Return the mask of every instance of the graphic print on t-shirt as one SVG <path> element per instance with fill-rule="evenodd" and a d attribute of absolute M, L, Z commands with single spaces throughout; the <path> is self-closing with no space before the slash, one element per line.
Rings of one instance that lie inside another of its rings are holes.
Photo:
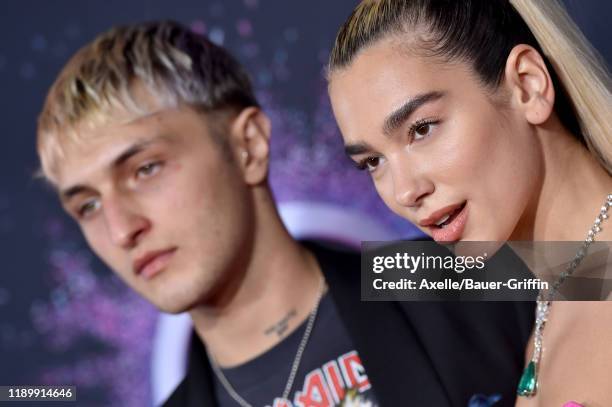
<path fill-rule="evenodd" d="M 302 388 L 294 393 L 293 402 L 280 398 L 276 398 L 270 407 L 314 407 L 355 406 L 373 407 L 377 405 L 373 399 L 370 383 L 362 363 L 356 351 L 351 351 L 306 374 Z"/>
<path fill-rule="evenodd" d="M 307 343 L 288 399 L 283 399 L 282 394 L 287 382 L 295 356 L 306 327 L 305 323 L 268 351 L 252 360 L 239 366 L 223 370 L 224 375 L 238 395 L 254 407 L 350 407 L 378 407 L 374 389 L 369 381 L 366 370 L 339 315 L 332 299 L 328 294 L 322 298 L 309 341 Z M 220 407 L 234 407 L 238 405 L 217 378 L 215 378 L 216 397 Z"/>

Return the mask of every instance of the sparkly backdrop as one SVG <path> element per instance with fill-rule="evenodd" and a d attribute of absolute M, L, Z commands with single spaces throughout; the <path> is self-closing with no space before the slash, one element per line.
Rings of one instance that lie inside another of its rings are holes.
<path fill-rule="evenodd" d="M 48 87 L 68 57 L 96 34 L 116 24 L 137 21 L 167 18 L 178 20 L 230 49 L 249 70 L 261 101 L 273 122 L 271 181 L 278 202 L 313 201 L 334 204 L 366 213 L 399 236 L 413 236 L 415 232 L 411 226 L 390 214 L 375 194 L 367 175 L 356 171 L 343 155 L 340 138 L 330 111 L 322 69 L 338 26 L 356 2 L 348 1 L 231 0 L 227 1 L 59 1 L 26 1 L 5 1 L 0 18 L 0 79 L 2 94 L 0 98 L 2 159 L 0 163 L 0 252 L 4 266 L 0 274 L 0 385 L 29 384 L 75 384 L 78 388 L 79 405 L 147 406 L 151 404 L 150 377 L 150 354 L 157 312 L 123 286 L 87 249 L 75 225 L 64 216 L 53 193 L 31 178 L 38 165 L 34 149 L 35 120 Z M 581 2 L 568 1 L 570 9 L 587 34 L 609 61 L 612 53 L 605 31 L 604 18 L 610 15 L 610 6 L 606 0 L 590 1 L 586 10 Z"/>

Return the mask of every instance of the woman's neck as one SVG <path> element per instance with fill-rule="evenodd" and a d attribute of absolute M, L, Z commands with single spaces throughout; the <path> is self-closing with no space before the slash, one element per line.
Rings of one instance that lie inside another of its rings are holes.
<path fill-rule="evenodd" d="M 557 241 L 580 241 L 584 240 L 608 194 L 612 193 L 612 178 L 591 153 L 558 123 L 538 129 L 536 133 L 540 140 L 543 158 L 543 164 L 539 189 L 534 195 L 510 240 Z M 612 240 L 612 227 L 604 227 L 599 236 L 599 240 Z"/>

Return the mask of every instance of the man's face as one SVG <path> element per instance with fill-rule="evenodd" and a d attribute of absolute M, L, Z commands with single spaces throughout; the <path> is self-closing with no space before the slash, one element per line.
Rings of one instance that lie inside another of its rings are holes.
<path fill-rule="evenodd" d="M 90 129 L 80 125 L 79 131 L 87 132 L 83 142 L 71 144 L 59 168 L 57 184 L 64 207 L 75 218 L 94 252 L 132 288 L 159 308 L 167 312 L 183 312 L 197 304 L 209 301 L 237 264 L 251 233 L 251 196 L 231 153 L 231 146 L 227 151 L 214 139 L 206 122 L 211 116 L 203 116 L 188 107 L 164 110 L 136 119 L 120 112 L 113 116 L 113 122 Z"/>
<path fill-rule="evenodd" d="M 343 136 L 348 155 L 364 169 L 369 170 L 378 193 L 391 210 L 409 220 L 437 241 L 479 240 L 484 241 L 505 241 L 513 233 L 534 191 L 540 162 L 537 143 L 528 124 L 512 106 L 501 107 L 476 79 L 469 66 L 464 63 L 436 63 L 427 58 L 410 55 L 398 38 L 382 40 L 362 50 L 348 67 L 332 72 L 329 89 L 333 110 Z"/>

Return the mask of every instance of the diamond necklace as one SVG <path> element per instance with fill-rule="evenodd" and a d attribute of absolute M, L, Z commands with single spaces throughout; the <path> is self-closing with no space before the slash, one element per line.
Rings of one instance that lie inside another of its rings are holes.
<path fill-rule="evenodd" d="M 601 231 L 601 226 L 602 222 L 608 219 L 608 210 L 612 204 L 612 194 L 608 194 L 593 225 L 589 231 L 585 240 L 571 262 L 560 275 L 558 280 L 554 284 L 546 297 L 540 292 L 537 298 L 536 318 L 534 330 L 534 349 L 532 357 L 522 374 L 517 391 L 518 396 L 532 397 L 537 393 L 538 381 L 538 370 L 541 358 L 542 346 L 543 332 L 555 294 L 566 278 L 572 275 L 587 253 L 588 248 L 595 239 L 595 235 Z"/>
<path fill-rule="evenodd" d="M 301 361 L 302 356 L 309 339 L 318 311 L 319 306 L 325 290 L 325 280 L 321 276 L 317 299 L 314 307 L 310 312 L 305 330 L 295 355 L 287 381 L 282 395 L 283 399 L 288 399 L 296 375 Z M 235 401 L 242 407 L 251 407 L 253 406 L 240 396 L 230 383 L 223 373 L 213 356 L 207 350 L 207 354 L 212 368 L 215 374 L 231 398 Z"/>

